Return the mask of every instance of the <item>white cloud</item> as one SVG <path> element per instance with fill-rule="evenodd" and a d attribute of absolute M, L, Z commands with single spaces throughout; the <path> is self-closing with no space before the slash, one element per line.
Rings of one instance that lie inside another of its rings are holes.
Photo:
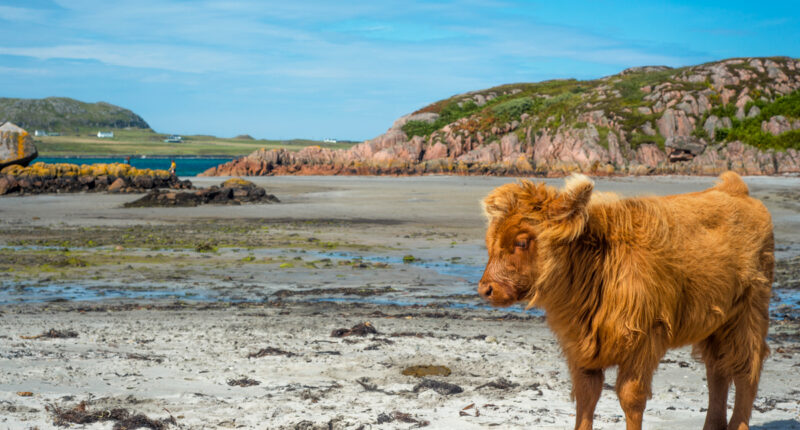
<path fill-rule="evenodd" d="M 12 67 L 0 66 L 0 74 L 12 75 L 23 76 L 44 76 L 53 74 L 49 70 L 41 68 L 28 68 Z"/>
<path fill-rule="evenodd" d="M 138 68 L 147 68 L 189 73 L 200 73 L 224 70 L 243 66 L 241 57 L 214 50 L 157 45 L 90 44 L 80 45 L 76 44 L 39 47 L 0 47 L 0 54 L 31 57 L 43 60 L 59 59 L 82 60 L 94 60 L 108 65 Z"/>
<path fill-rule="evenodd" d="M 0 6 L 0 20 L 11 21 L 35 21 L 42 20 L 44 13 L 33 9 L 8 6 Z"/>

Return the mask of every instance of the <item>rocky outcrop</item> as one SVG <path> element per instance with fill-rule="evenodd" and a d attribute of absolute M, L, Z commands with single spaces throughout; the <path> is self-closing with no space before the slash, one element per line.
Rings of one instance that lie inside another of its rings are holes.
<path fill-rule="evenodd" d="M 245 180 L 238 178 L 231 178 L 220 185 L 188 192 L 165 191 L 160 189 L 153 189 L 140 199 L 125 204 L 124 207 L 191 207 L 206 204 L 233 205 L 240 205 L 244 203 L 275 203 L 279 202 L 278 198 L 271 194 L 267 193 L 265 189 Z"/>
<path fill-rule="evenodd" d="M 181 181 L 174 175 L 164 170 L 137 169 L 125 164 L 116 163 L 112 164 L 79 165 L 69 164 L 47 164 L 39 162 L 27 167 L 12 165 L 0 170 L 0 195 L 26 195 L 48 193 L 83 192 L 139 193 L 158 188 L 191 189 L 193 184 L 187 180 Z"/>
<path fill-rule="evenodd" d="M 800 129 L 800 119 L 791 120 L 781 115 L 772 116 L 768 121 L 763 121 L 761 125 L 763 131 L 776 136 L 792 130 L 796 130 Z"/>
<path fill-rule="evenodd" d="M 707 145 L 700 139 L 689 136 L 674 136 L 666 139 L 665 143 L 665 147 L 669 157 L 669 162 L 684 161 L 691 160 L 705 151 Z"/>
<path fill-rule="evenodd" d="M 661 117 L 656 122 L 658 130 L 663 137 L 668 138 L 679 136 L 689 136 L 694 129 L 693 117 L 688 117 L 686 111 L 680 110 L 666 109 Z"/>
<path fill-rule="evenodd" d="M 38 153 L 31 137 L 27 131 L 10 122 L 0 124 L 0 170 L 10 165 L 14 165 L 27 166 L 31 161 L 37 157 Z"/>
<path fill-rule="evenodd" d="M 397 120 L 387 132 L 344 151 L 310 147 L 294 152 L 283 150 L 262 150 L 206 171 L 203 175 L 361 174 L 420 174 L 559 175 L 578 171 L 596 174 L 716 174 L 729 168 L 745 174 L 799 174 L 797 152 L 800 146 L 800 119 L 791 106 L 784 115 L 775 111 L 800 102 L 800 61 L 789 58 L 749 58 L 727 60 L 676 69 L 658 66 L 628 69 L 619 74 L 592 81 L 563 80 L 531 84 L 515 84 L 462 94 L 433 104 Z M 763 133 L 752 140 L 746 135 L 760 128 Z M 442 126 L 442 117 L 451 120 Z M 764 139 L 776 139 L 764 145 Z"/>
<path fill-rule="evenodd" d="M 730 118 L 726 117 L 720 118 L 712 114 L 706 120 L 703 126 L 704 131 L 709 139 L 713 139 L 716 134 L 716 130 L 721 129 L 728 129 L 732 127 L 732 122 Z"/>

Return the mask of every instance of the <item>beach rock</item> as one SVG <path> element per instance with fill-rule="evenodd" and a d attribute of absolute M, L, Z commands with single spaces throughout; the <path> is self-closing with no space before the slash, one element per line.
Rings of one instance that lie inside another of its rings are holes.
<path fill-rule="evenodd" d="M 108 191 L 113 193 L 121 191 L 127 185 L 124 179 L 122 178 L 118 178 L 108 187 Z"/>
<path fill-rule="evenodd" d="M 0 124 L 0 169 L 13 165 L 27 166 L 31 161 L 37 157 L 38 153 L 31 136 L 27 131 L 10 122 L 5 122 Z"/>
<path fill-rule="evenodd" d="M 9 176 L 10 177 L 0 177 L 0 196 L 14 191 L 18 184 L 14 178 Z"/>
<path fill-rule="evenodd" d="M 148 189 L 153 188 L 153 182 L 154 184 L 153 178 L 149 176 L 144 175 L 142 176 L 137 176 L 133 178 L 133 183 L 136 187 L 144 189 Z"/>
<path fill-rule="evenodd" d="M 164 191 L 157 189 L 153 189 L 140 199 L 126 203 L 124 207 L 192 207 L 205 204 L 240 205 L 246 203 L 276 203 L 280 200 L 273 195 L 267 193 L 265 189 L 240 178 L 231 178 L 220 185 L 188 192 Z"/>

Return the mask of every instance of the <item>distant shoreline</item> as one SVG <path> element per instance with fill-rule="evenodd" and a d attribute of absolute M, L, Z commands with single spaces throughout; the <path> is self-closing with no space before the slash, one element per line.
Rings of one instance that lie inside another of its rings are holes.
<path fill-rule="evenodd" d="M 179 177 L 194 177 L 214 166 L 234 160 L 233 156 L 210 156 L 204 155 L 200 156 L 190 155 L 145 155 L 121 155 L 101 156 L 97 155 L 83 156 L 39 156 L 31 163 L 41 162 L 49 164 L 67 163 L 72 164 L 92 164 L 125 163 L 127 157 L 131 157 L 127 162 L 136 168 L 143 169 L 165 170 L 169 169 L 171 160 L 176 161 L 176 172 Z"/>
<path fill-rule="evenodd" d="M 124 158 L 129 156 L 133 159 L 168 159 L 172 158 L 179 159 L 233 159 L 245 156 L 217 155 L 146 155 L 139 154 L 135 155 L 131 154 L 127 155 L 123 154 L 103 154 L 81 155 L 52 155 L 40 154 L 33 162 L 43 158 L 52 159 L 64 159 L 85 158 L 89 159 L 100 158 Z"/>

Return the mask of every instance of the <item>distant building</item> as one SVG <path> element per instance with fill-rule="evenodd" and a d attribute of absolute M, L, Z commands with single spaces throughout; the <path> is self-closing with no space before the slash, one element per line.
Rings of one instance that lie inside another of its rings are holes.
<path fill-rule="evenodd" d="M 178 135 L 171 135 L 163 141 L 166 143 L 182 143 L 182 137 Z"/>
<path fill-rule="evenodd" d="M 322 142 L 327 143 L 332 143 L 334 144 L 338 142 L 337 139 L 327 138 L 326 138 L 322 140 L 324 141 Z"/>
<path fill-rule="evenodd" d="M 37 137 L 56 136 L 60 136 L 60 133 L 56 132 L 49 132 L 45 130 L 35 130 L 34 132 L 34 136 Z"/>
<path fill-rule="evenodd" d="M 106 132 L 100 131 L 97 133 L 97 137 L 100 138 L 114 138 L 114 133 L 112 132 Z"/>

